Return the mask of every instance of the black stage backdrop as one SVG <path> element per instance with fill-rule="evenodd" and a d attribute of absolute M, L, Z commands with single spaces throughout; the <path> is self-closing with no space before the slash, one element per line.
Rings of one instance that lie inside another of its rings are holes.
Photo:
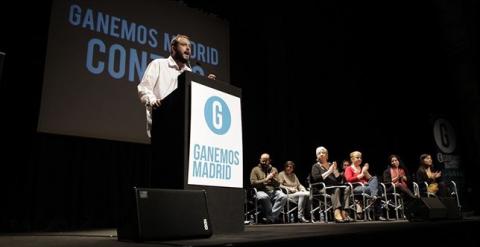
<path fill-rule="evenodd" d="M 260 6 L 254 1 L 229 2 L 217 1 L 185 1 L 186 5 L 218 15 L 230 22 L 231 60 L 231 83 L 243 89 L 244 161 L 245 185 L 250 171 L 262 152 L 269 152 L 275 166 L 281 169 L 285 160 L 293 160 L 297 165 L 297 173 L 303 182 L 315 158 L 315 147 L 323 145 L 329 149 L 331 160 L 342 161 L 352 150 L 360 150 L 377 175 L 387 166 L 386 158 L 391 153 L 399 154 L 408 168 L 415 171 L 420 153 L 435 153 L 430 119 L 436 116 L 447 116 L 455 124 L 465 180 L 464 203 L 467 210 L 478 210 L 474 195 L 479 195 L 479 185 L 474 180 L 479 172 L 480 110 L 480 91 L 477 80 L 478 62 L 476 15 L 478 7 L 475 1 L 448 2 L 444 1 L 401 3 L 314 3 L 294 1 L 273 6 Z M 1 231 L 63 230 L 93 227 L 114 227 L 118 218 L 117 205 L 125 199 L 125 190 L 133 186 L 149 186 L 150 149 L 148 145 L 36 133 L 48 32 L 50 4 L 35 3 L 27 8 L 21 4 L 3 2 L 0 20 L 0 50 L 6 53 L 0 94 L 2 142 L 0 180 L 0 221 Z"/>

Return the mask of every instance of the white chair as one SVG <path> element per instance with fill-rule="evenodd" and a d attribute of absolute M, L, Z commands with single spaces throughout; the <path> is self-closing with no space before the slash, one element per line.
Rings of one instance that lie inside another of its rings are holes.
<path fill-rule="evenodd" d="M 401 218 L 405 218 L 404 207 L 404 202 L 402 197 L 400 193 L 398 191 L 397 193 L 397 188 L 394 183 L 389 182 L 387 183 L 382 183 L 384 182 L 380 183 L 382 190 L 383 188 L 381 201 L 382 205 L 382 208 L 385 209 L 386 213 L 387 220 L 390 220 L 390 209 L 393 209 L 395 212 L 395 217 L 397 221 Z"/>
<path fill-rule="evenodd" d="M 293 214 L 298 212 L 298 202 L 293 199 L 292 199 L 288 190 L 284 188 L 281 188 L 283 192 L 287 195 L 287 200 L 283 214 L 287 217 L 287 222 L 290 223 L 294 223 L 293 219 L 291 219 L 295 217 L 291 217 Z M 285 222 L 285 217 L 284 220 Z"/>
<path fill-rule="evenodd" d="M 343 185 L 335 186 L 326 186 L 325 182 L 310 183 L 309 181 L 309 186 L 311 210 L 310 212 L 311 216 L 311 220 L 313 223 L 315 218 L 314 214 L 318 211 L 319 215 L 319 220 L 328 223 L 329 219 L 329 214 L 333 218 L 334 209 L 332 199 L 332 192 L 334 193 L 335 189 L 342 189 L 344 190 L 348 187 Z M 314 208 L 314 201 L 318 202 L 318 206 Z"/>
<path fill-rule="evenodd" d="M 356 206 L 356 201 L 355 197 L 360 197 L 360 202 L 362 209 L 363 219 L 364 221 L 371 220 L 375 217 L 372 217 L 372 216 L 375 204 L 375 198 L 369 194 L 364 191 L 366 191 L 366 187 L 363 183 L 357 182 L 349 182 L 347 183 L 351 190 L 352 191 L 351 196 L 351 203 L 352 203 L 350 207 L 351 208 L 357 212 Z M 353 189 L 358 186 L 361 186 L 361 192 L 357 192 Z M 357 213 L 355 213 L 354 218 L 355 221 L 357 221 L 358 217 Z"/>

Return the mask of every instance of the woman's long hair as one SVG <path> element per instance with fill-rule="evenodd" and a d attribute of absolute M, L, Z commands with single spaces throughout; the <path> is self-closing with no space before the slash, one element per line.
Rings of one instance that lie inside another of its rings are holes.
<path fill-rule="evenodd" d="M 399 168 L 403 169 L 406 175 L 407 173 L 408 175 L 408 170 L 398 155 L 394 154 L 391 154 L 388 158 L 389 166 L 392 167 L 391 161 L 394 157 L 395 158 L 399 161 Z"/>

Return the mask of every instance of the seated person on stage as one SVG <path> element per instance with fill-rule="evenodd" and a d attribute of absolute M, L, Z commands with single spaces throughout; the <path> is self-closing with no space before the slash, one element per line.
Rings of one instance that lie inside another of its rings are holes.
<path fill-rule="evenodd" d="M 341 184 L 346 184 L 345 173 L 346 168 L 350 166 L 351 164 L 349 159 L 344 159 L 342 162 L 342 171 L 340 173 L 341 180 Z"/>
<path fill-rule="evenodd" d="M 407 175 L 408 173 L 406 169 L 402 164 L 398 155 L 391 154 L 388 159 L 390 166 L 383 172 L 383 181 L 386 183 L 390 183 L 394 184 L 397 191 L 401 193 L 402 197 L 407 201 L 411 201 L 411 200 L 416 198 L 413 192 L 409 188 L 407 184 L 408 180 Z"/>
<path fill-rule="evenodd" d="M 288 197 L 293 200 L 297 202 L 298 206 L 298 221 L 303 223 L 310 222 L 304 218 L 304 213 L 306 202 L 308 199 L 309 193 L 301 183 L 300 183 L 298 178 L 294 172 L 295 168 L 295 163 L 291 161 L 287 161 L 284 166 L 284 170 L 279 173 L 278 177 L 280 186 L 288 191 Z"/>
<path fill-rule="evenodd" d="M 420 165 L 416 173 L 416 180 L 419 185 L 420 191 L 423 196 L 427 195 L 427 191 L 430 195 L 436 195 L 444 197 L 448 194 L 448 190 L 443 180 L 442 176 L 442 172 L 434 169 L 433 165 L 433 161 L 431 155 L 427 154 L 422 154 L 420 157 Z M 428 182 L 428 187 L 424 187 L 424 182 Z"/>
<path fill-rule="evenodd" d="M 257 199 L 260 204 L 264 214 L 266 218 L 266 223 L 272 223 L 279 222 L 279 216 L 282 211 L 285 204 L 287 200 L 287 196 L 281 191 L 280 186 L 278 179 L 278 173 L 277 169 L 270 164 L 271 160 L 269 154 L 265 153 L 260 156 L 260 163 L 254 167 L 251 171 L 250 176 L 250 181 L 252 186 L 257 189 Z M 271 206 L 273 201 L 273 207 Z"/>
<path fill-rule="evenodd" d="M 313 164 L 310 177 L 311 183 L 324 182 L 326 186 L 337 186 L 342 185 L 341 180 L 343 180 L 338 171 L 336 162 L 330 163 L 328 161 L 328 150 L 324 147 L 321 146 L 316 149 L 317 162 Z M 351 219 L 346 211 L 348 209 L 350 196 L 350 188 L 343 189 L 339 188 L 334 188 L 331 196 L 332 201 L 334 210 L 334 218 L 336 222 L 343 222 L 350 221 Z M 332 189 L 326 192 L 331 193 Z"/>
<path fill-rule="evenodd" d="M 381 220 L 385 220 L 385 218 L 381 216 L 381 212 L 380 205 L 376 199 L 378 198 L 378 180 L 376 176 L 372 176 L 369 172 L 369 165 L 370 164 L 366 163 L 361 167 L 362 159 L 362 153 L 358 151 L 353 151 L 355 152 L 350 153 L 351 165 L 345 169 L 345 178 L 347 182 L 353 183 L 358 182 L 364 185 L 364 187 L 360 186 L 354 187 L 354 193 L 358 194 L 364 192 L 370 195 L 375 201 L 374 209 L 375 217 Z M 362 191 L 363 188 L 366 191 Z"/>

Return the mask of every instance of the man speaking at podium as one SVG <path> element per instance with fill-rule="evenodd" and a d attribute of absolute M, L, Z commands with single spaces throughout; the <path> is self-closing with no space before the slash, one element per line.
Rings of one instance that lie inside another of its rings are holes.
<path fill-rule="evenodd" d="M 145 104 L 147 121 L 147 134 L 151 139 L 152 117 L 152 110 L 161 106 L 161 100 L 178 88 L 178 76 L 185 71 L 191 71 L 190 63 L 189 62 L 191 51 L 191 44 L 188 36 L 179 34 L 170 41 L 171 48 L 170 53 L 171 55 L 167 58 L 154 59 L 147 67 L 142 79 L 137 88 L 140 99 L 143 104 Z M 209 73 L 208 78 L 211 79 L 215 79 L 215 75 Z"/>

